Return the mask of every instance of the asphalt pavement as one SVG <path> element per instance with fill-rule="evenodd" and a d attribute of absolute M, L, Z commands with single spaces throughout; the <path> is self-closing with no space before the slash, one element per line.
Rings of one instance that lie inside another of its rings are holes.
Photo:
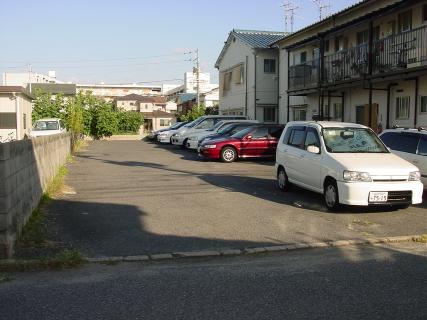
<path fill-rule="evenodd" d="M 368 319 L 407 320 L 427 318 L 427 244 L 405 243 L 372 246 L 346 247 L 300 250 L 279 254 L 171 262 L 122 263 L 117 265 L 106 265 L 92 264 L 77 270 L 8 274 L 12 281 L 0 283 L 0 318 L 9 320 L 90 319 L 204 319 L 318 319 L 335 320 Z"/>
<path fill-rule="evenodd" d="M 186 251 L 227 249 L 285 244 L 354 239 L 363 239 L 371 237 L 398 236 L 427 233 L 427 223 L 426 204 L 404 210 L 346 208 L 343 212 L 329 213 L 324 206 L 321 195 L 296 188 L 286 194 L 281 192 L 275 187 L 274 161 L 240 161 L 230 164 L 200 159 L 195 152 L 168 145 L 164 146 L 142 141 L 97 141 L 89 143 L 86 149 L 75 156 L 66 180 L 68 187 L 65 193 L 51 203 L 48 209 L 56 236 L 54 240 L 76 248 L 89 257 L 137 255 L 141 254 Z"/>

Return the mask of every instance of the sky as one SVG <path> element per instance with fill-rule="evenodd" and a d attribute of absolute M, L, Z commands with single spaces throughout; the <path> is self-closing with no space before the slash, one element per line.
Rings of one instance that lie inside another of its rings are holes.
<path fill-rule="evenodd" d="M 26 72 L 30 63 L 33 72 L 46 73 L 50 70 L 55 70 L 58 80 L 85 84 L 102 82 L 114 84 L 137 83 L 151 84 L 172 83 L 181 84 L 184 72 L 192 71 L 195 49 L 199 50 L 201 72 L 211 72 L 211 82 L 218 83 L 218 72 L 213 66 L 232 28 L 258 30 L 285 31 L 284 12 L 282 4 L 290 0 L 218 0 L 214 1 L 196 0 L 165 0 L 161 1 L 131 0 L 110 1 L 106 0 L 0 0 L 0 38 L 2 43 L 0 53 L 0 72 Z M 293 0 L 295 6 L 294 31 L 319 20 L 319 10 L 313 0 Z M 321 0 L 325 3 L 331 5 L 329 11 L 333 13 L 358 2 L 357 0 Z"/>

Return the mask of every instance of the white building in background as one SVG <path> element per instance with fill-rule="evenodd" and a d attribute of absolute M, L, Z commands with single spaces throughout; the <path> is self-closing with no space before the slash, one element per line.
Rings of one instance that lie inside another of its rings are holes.
<path fill-rule="evenodd" d="M 219 70 L 219 110 L 220 114 L 229 115 L 245 115 L 252 119 L 258 120 L 262 122 L 279 122 L 279 116 L 278 108 L 279 104 L 279 51 L 277 47 L 270 47 L 269 45 L 285 36 L 285 33 L 279 32 L 248 30 L 232 30 L 229 34 L 222 50 L 214 66 Z"/>
<path fill-rule="evenodd" d="M 206 107 L 211 107 L 219 105 L 219 88 L 217 85 L 217 87 L 212 90 L 211 90 L 200 95 L 200 103 L 204 105 Z"/>
<path fill-rule="evenodd" d="M 179 94 L 188 93 L 197 93 L 197 77 L 196 73 L 190 72 L 186 72 L 184 75 L 184 84 L 176 87 L 166 92 L 165 94 L 169 102 L 170 101 L 176 101 Z M 212 84 L 210 78 L 210 73 L 199 73 L 199 91 L 201 95 L 211 91 L 218 87 L 218 84 Z"/>
<path fill-rule="evenodd" d="M 122 97 L 127 95 L 134 94 L 146 96 L 157 96 L 162 94 L 162 85 L 149 85 L 127 84 L 123 85 L 109 84 L 77 84 L 77 91 L 80 92 L 81 91 L 86 92 L 91 91 L 93 95 L 99 97 L 103 98 L 108 101 L 112 101 L 118 97 Z"/>
<path fill-rule="evenodd" d="M 19 86 L 26 87 L 30 83 L 64 83 L 57 80 L 55 71 L 49 71 L 48 75 L 38 73 L 28 72 L 22 72 L 16 73 L 10 72 L 3 73 L 2 77 L 3 85 L 6 86 Z"/>

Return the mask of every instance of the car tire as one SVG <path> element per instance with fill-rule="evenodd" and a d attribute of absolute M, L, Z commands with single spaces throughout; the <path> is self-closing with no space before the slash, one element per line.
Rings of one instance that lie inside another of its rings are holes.
<path fill-rule="evenodd" d="M 288 191 L 290 188 L 290 184 L 285 169 L 282 167 L 280 167 L 277 174 L 277 184 L 278 188 L 282 191 Z"/>
<path fill-rule="evenodd" d="M 235 148 L 231 147 L 226 147 L 221 150 L 221 153 L 220 155 L 222 163 L 223 162 L 230 163 L 235 161 L 237 158 L 237 151 Z"/>
<path fill-rule="evenodd" d="M 324 198 L 325 204 L 328 210 L 332 211 L 336 211 L 340 208 L 338 188 L 336 182 L 334 180 L 330 180 L 325 183 L 324 192 Z"/>
<path fill-rule="evenodd" d="M 187 149 L 187 146 L 188 138 L 184 140 L 182 145 L 181 146 L 182 149 Z"/>

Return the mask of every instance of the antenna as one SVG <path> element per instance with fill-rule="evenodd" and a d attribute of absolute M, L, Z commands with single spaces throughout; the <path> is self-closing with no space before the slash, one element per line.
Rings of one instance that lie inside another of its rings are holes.
<path fill-rule="evenodd" d="M 288 27 L 289 23 L 290 25 L 290 32 L 293 32 L 294 20 L 295 11 L 300 8 L 291 1 L 287 1 L 282 5 L 280 6 L 284 8 L 285 20 L 285 32 L 289 32 Z"/>
<path fill-rule="evenodd" d="M 311 0 L 317 5 L 319 12 L 319 21 L 325 18 L 330 15 L 330 7 L 331 9 L 330 1 L 328 0 Z"/>

